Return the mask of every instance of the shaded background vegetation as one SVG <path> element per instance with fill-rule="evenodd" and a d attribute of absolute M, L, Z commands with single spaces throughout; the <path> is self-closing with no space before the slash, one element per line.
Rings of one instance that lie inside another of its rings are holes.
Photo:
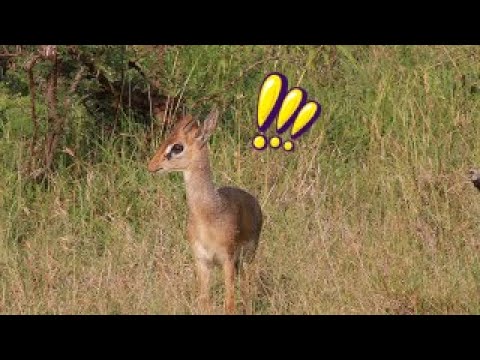
<path fill-rule="evenodd" d="M 249 300 L 257 313 L 479 313 L 480 252 L 477 192 L 466 178 L 467 169 L 478 163 L 480 84 L 480 47 L 471 46 L 40 46 L 0 46 L 0 313 L 195 313 L 194 268 L 185 235 L 185 194 L 180 174 L 159 177 L 146 173 L 146 162 L 179 114 L 188 110 L 200 118 L 215 104 L 222 110 L 222 119 L 210 145 L 216 182 L 244 187 L 258 196 L 267 216 L 256 265 L 255 297 Z M 265 74 L 275 70 L 286 74 L 292 86 L 303 86 L 324 108 L 314 128 L 297 141 L 297 151 L 289 155 L 280 150 L 254 151 L 249 143 L 256 132 L 254 123 L 258 88 Z M 219 302 L 223 288 L 217 280 L 214 294 Z"/>

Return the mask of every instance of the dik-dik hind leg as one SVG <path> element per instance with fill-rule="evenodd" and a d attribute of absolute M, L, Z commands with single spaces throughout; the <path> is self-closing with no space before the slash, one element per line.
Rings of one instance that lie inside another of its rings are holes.
<path fill-rule="evenodd" d="M 240 255 L 235 265 L 236 269 L 236 272 L 240 279 L 241 298 L 243 306 L 243 310 L 245 314 L 250 315 L 252 314 L 252 308 L 251 303 L 252 299 L 251 294 L 250 274 L 252 270 L 250 264 L 247 264 L 242 253 Z"/>
<path fill-rule="evenodd" d="M 210 287 L 211 265 L 207 262 L 201 260 L 197 260 L 196 263 L 198 280 L 199 282 L 199 295 L 198 300 L 202 313 L 211 313 L 212 308 L 211 304 L 210 293 Z"/>
<path fill-rule="evenodd" d="M 243 246 L 239 259 L 237 267 L 238 272 L 240 276 L 241 288 L 242 294 L 242 298 L 246 314 L 249 315 L 253 314 L 253 297 L 255 296 L 255 292 L 252 288 L 253 284 L 251 283 L 255 276 L 255 266 L 254 261 L 255 255 L 257 248 L 258 242 L 258 238 L 254 238 Z"/>
<path fill-rule="evenodd" d="M 225 312 L 228 314 L 235 314 L 235 262 L 233 258 L 229 258 L 224 262 L 223 267 L 224 274 L 225 280 Z"/>
<path fill-rule="evenodd" d="M 252 296 L 250 280 L 251 278 L 251 271 L 252 271 L 251 267 L 243 262 L 238 265 L 238 274 L 240 278 L 240 285 L 242 301 L 244 309 L 244 314 L 250 315 L 253 313 L 252 308 Z"/>

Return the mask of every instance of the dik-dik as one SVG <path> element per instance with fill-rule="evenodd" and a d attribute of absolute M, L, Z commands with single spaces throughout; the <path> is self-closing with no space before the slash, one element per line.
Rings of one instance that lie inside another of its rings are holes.
<path fill-rule="evenodd" d="M 184 175 L 188 209 L 187 236 L 194 254 L 200 286 L 199 301 L 204 310 L 210 308 L 210 277 L 214 265 L 222 266 L 225 280 L 225 311 L 230 314 L 235 312 L 235 276 L 241 273 L 242 259 L 251 262 L 256 252 L 263 220 L 261 208 L 256 198 L 244 190 L 234 187 L 224 187 L 216 188 L 212 179 L 207 142 L 216 127 L 218 115 L 218 110 L 212 110 L 200 126 L 189 114 L 179 120 L 172 132 L 158 149 L 148 165 L 149 172 L 160 172 L 181 171 Z"/>

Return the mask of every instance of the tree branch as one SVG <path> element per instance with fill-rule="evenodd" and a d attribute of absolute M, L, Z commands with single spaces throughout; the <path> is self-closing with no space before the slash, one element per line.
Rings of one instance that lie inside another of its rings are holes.
<path fill-rule="evenodd" d="M 29 59 L 25 65 L 25 70 L 27 71 L 29 80 L 30 97 L 31 111 L 33 126 L 33 132 L 31 141 L 30 146 L 30 158 L 27 165 L 27 172 L 30 173 L 32 167 L 32 163 L 34 160 L 36 155 L 35 148 L 36 143 L 38 134 L 38 120 L 36 115 L 35 100 L 36 91 L 35 90 L 35 84 L 33 72 L 33 69 L 35 65 L 41 57 L 38 53 Z"/>

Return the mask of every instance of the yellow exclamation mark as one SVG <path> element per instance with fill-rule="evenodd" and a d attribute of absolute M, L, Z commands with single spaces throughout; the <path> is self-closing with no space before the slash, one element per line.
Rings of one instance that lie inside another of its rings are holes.
<path fill-rule="evenodd" d="M 318 118 L 320 114 L 321 110 L 321 106 L 315 101 L 309 101 L 300 111 L 297 116 L 293 124 L 291 131 L 291 135 L 292 139 L 296 139 L 308 130 Z"/>
<path fill-rule="evenodd" d="M 280 109 L 288 87 L 288 80 L 282 73 L 275 72 L 268 75 L 267 76 L 262 84 L 259 95 L 257 111 L 257 124 L 259 132 L 265 132 L 277 115 Z M 257 150 L 261 150 L 265 148 L 267 144 L 267 138 L 262 134 L 258 134 L 253 140 L 253 145 Z M 279 138 L 275 137 L 270 140 L 270 146 L 277 148 L 280 146 L 281 142 Z"/>
<path fill-rule="evenodd" d="M 306 91 L 300 88 L 292 88 L 288 93 L 285 98 L 281 107 L 277 121 L 277 133 L 281 134 L 288 129 L 305 103 L 307 98 L 307 94 Z M 290 141 L 286 141 L 283 146 L 286 151 L 289 151 L 293 150 L 293 143 Z M 271 141 L 276 138 L 279 139 L 278 146 L 280 146 L 281 141 L 278 137 L 276 137 L 271 139 Z"/>
<path fill-rule="evenodd" d="M 319 117 L 321 112 L 321 108 L 320 104 L 315 101 L 309 101 L 306 105 L 302 107 L 296 116 L 294 120 L 293 125 L 291 129 L 291 138 L 296 139 L 308 130 L 314 123 Z M 294 149 L 294 145 L 292 141 L 288 140 L 283 145 L 285 151 L 291 151 Z"/>

